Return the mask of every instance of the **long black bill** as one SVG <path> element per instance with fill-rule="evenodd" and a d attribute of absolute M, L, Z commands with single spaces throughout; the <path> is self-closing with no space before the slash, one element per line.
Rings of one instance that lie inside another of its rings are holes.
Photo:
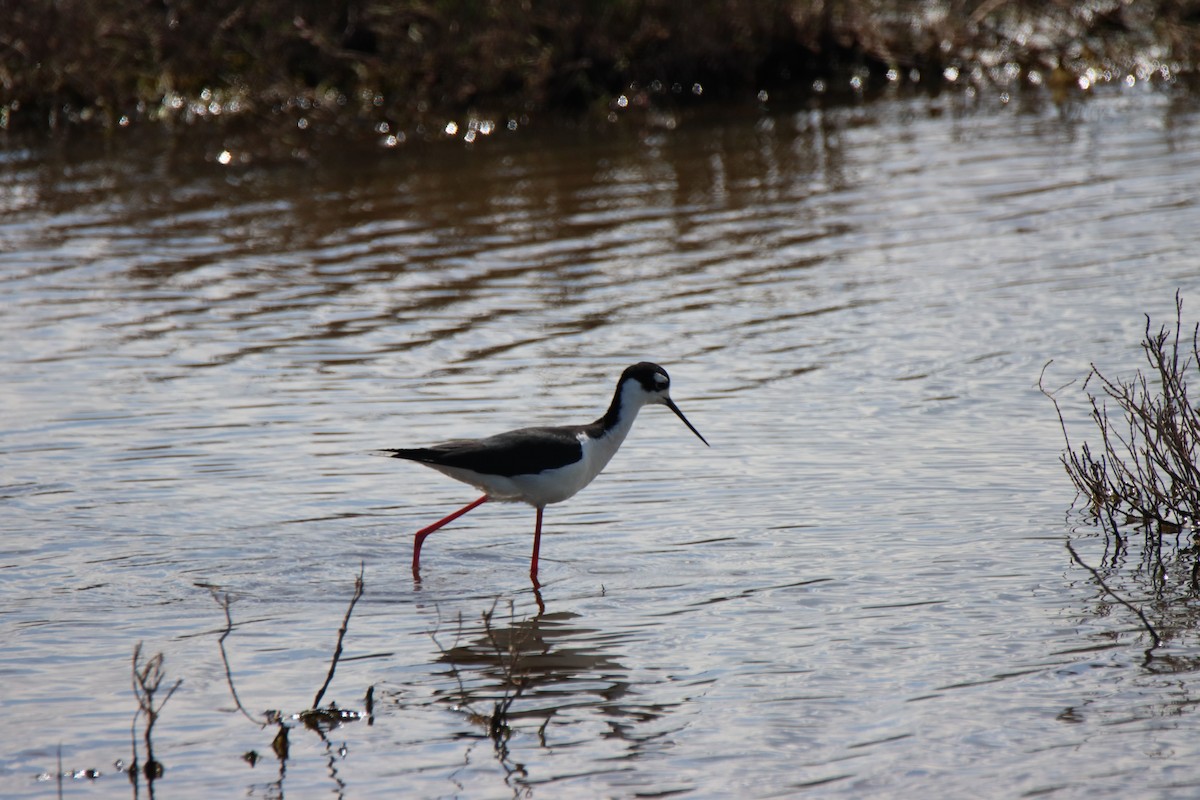
<path fill-rule="evenodd" d="M 670 398 L 664 398 L 664 402 L 698 438 L 708 446 L 712 446 L 707 441 L 691 423 L 687 419 L 682 412 Z"/>

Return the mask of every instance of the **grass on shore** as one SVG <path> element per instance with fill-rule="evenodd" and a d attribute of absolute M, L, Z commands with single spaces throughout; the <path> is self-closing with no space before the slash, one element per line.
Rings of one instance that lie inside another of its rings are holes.
<path fill-rule="evenodd" d="M 683 106 L 722 100 L 751 101 L 762 92 L 803 95 L 838 86 L 862 91 L 899 82 L 934 87 L 947 80 L 1006 86 L 1090 85 L 1104 81 L 1175 81 L 1194 73 L 1200 38 L 1200 5 L 1194 0 L 1049 0 L 699 0 L 686 4 L 664 0 L 397 0 L 390 2 L 306 0 L 0 0 L 0 129 L 33 131 L 70 127 L 116 128 L 152 122 L 176 126 L 197 123 L 264 131 L 287 125 L 369 134 L 432 126 L 471 112 L 512 120 L 540 113 L 609 116 L 627 109 Z"/>

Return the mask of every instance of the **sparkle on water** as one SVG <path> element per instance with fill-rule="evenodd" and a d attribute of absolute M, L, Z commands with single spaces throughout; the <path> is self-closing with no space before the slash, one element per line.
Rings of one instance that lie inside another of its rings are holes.
<path fill-rule="evenodd" d="M 162 792 L 172 797 L 296 796 L 633 797 L 917 796 L 1194 797 L 1200 782 L 1195 630 L 1183 628 L 1148 666 L 1144 631 L 1066 552 L 1100 565 L 1106 542 L 1071 519 L 1058 424 L 1035 382 L 1048 359 L 1052 385 L 1082 376 L 1091 360 L 1118 374 L 1136 365 L 1144 312 L 1168 320 L 1177 287 L 1200 315 L 1200 118 L 1189 102 L 1137 89 L 1067 106 L 961 111 L 950 101 L 893 101 L 853 109 L 778 113 L 591 136 L 496 132 L 481 147 L 388 145 L 374 159 L 278 167 L 247 163 L 229 148 L 205 164 L 143 149 L 93 156 L 41 148 L 0 152 L 0 253 L 3 421 L 0 425 L 0 628 L 6 721 L 0 773 L 8 798 L 43 797 L 59 770 L 119 795 L 130 787 L 115 769 L 131 762 L 131 652 L 162 653 L 167 683 L 183 680 L 153 728 Z M 666 366 L 676 400 L 713 445 L 705 449 L 664 409 L 648 408 L 605 475 L 546 516 L 539 599 L 527 580 L 532 511 L 490 503 L 428 539 L 421 585 L 408 576 L 413 531 L 473 498 L 468 489 L 420 467 L 366 456 L 367 451 L 598 416 L 622 367 L 644 358 Z M 361 564 L 366 577 L 325 702 L 351 713 L 311 730 L 292 722 L 320 689 Z M 212 588 L 233 598 L 226 650 L 240 700 L 255 719 L 271 708 L 293 729 L 284 744 L 235 709 L 217 640 L 227 623 Z M 1084 425 L 1082 405 L 1066 402 L 1070 423 Z"/>

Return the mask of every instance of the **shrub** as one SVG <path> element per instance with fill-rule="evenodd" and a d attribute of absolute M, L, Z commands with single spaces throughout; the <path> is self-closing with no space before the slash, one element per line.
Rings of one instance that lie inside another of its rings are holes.
<path fill-rule="evenodd" d="M 1083 385 L 1099 435 L 1098 445 L 1072 443 L 1055 394 L 1038 385 L 1054 403 L 1067 447 L 1061 459 L 1070 478 L 1099 524 L 1120 541 L 1122 529 L 1132 524 L 1150 531 L 1175 533 L 1200 519 L 1200 411 L 1189 397 L 1188 378 L 1200 368 L 1200 324 L 1185 333 L 1182 322 L 1182 300 L 1177 293 L 1175 324 L 1154 330 L 1148 316 L 1141 345 L 1149 370 L 1138 370 L 1131 379 L 1109 378 L 1094 363 Z M 1110 415 L 1109 402 L 1117 406 Z"/>

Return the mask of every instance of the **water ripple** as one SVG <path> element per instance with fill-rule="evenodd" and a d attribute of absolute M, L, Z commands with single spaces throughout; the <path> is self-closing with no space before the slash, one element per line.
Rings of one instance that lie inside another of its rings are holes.
<path fill-rule="evenodd" d="M 365 564 L 367 586 L 334 687 L 340 707 L 356 707 L 374 686 L 374 719 L 319 737 L 295 729 L 283 779 L 292 794 L 320 787 L 331 757 L 352 793 L 384 797 L 401 777 L 414 795 L 777 795 L 806 790 L 834 796 L 1085 794 L 1097 791 L 1184 793 L 1197 783 L 1188 683 L 1195 647 L 1183 636 L 1168 676 L 1141 670 L 1137 626 L 1104 604 L 1062 550 L 1069 490 L 1057 461 L 1061 432 L 1033 384 L 1047 359 L 1069 380 L 1100 358 L 1117 370 L 1133 364 L 1145 314 L 1171 313 L 1175 288 L 1195 293 L 1200 152 L 1194 111 L 1150 97 L 1090 100 L 1088 112 L 985 113 L 922 99 L 743 120 L 695 120 L 668 134 L 591 139 L 549 132 L 484 148 L 399 148 L 373 160 L 235 171 L 138 153 L 17 152 L 0 161 L 0 307 L 2 422 L 0 605 L 13 730 L 24 731 L 0 765 L 16 797 L 35 797 L 59 741 L 69 764 L 106 766 L 129 749 L 128 661 L 135 642 L 166 653 L 169 674 L 186 682 L 161 721 L 168 773 L 192 775 L 182 797 L 273 791 L 261 774 L 216 767 L 248 751 L 271 753 L 270 734 L 222 711 L 232 705 L 214 640 L 226 623 L 210 592 L 234 596 L 230 667 L 241 695 L 264 707 L 303 711 L 325 669 L 354 575 Z M 468 490 L 416 466 L 368 458 L 365 451 L 599 416 L 622 367 L 646 357 L 669 367 L 675 398 L 714 446 L 706 450 L 662 408 L 649 408 L 607 472 L 574 500 L 547 510 L 540 595 L 526 581 L 533 514 L 526 508 L 490 503 L 429 540 L 422 583 L 414 585 L 406 565 L 413 531 L 472 499 Z M 517 690 L 498 736 L 489 716 Z"/>

